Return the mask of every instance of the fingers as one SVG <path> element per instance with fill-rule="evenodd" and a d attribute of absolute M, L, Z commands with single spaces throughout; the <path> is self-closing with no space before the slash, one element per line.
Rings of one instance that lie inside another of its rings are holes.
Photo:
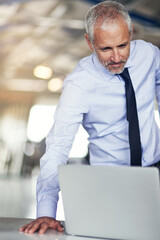
<path fill-rule="evenodd" d="M 62 232 L 64 231 L 64 228 L 62 224 L 58 224 L 57 229 L 57 231 Z"/>
<path fill-rule="evenodd" d="M 37 221 L 33 221 L 30 223 L 25 225 L 19 229 L 19 231 L 27 233 L 33 233 L 38 230 L 40 226 L 40 222 L 39 221 L 35 222 Z"/>
<path fill-rule="evenodd" d="M 26 225 L 25 225 L 20 228 L 19 229 L 20 232 L 24 232 L 22 231 L 24 230 Z"/>
<path fill-rule="evenodd" d="M 63 232 L 64 230 L 64 228 L 62 224 L 58 221 L 53 218 L 47 217 L 43 217 L 39 218 L 33 221 L 28 224 L 25 225 L 19 229 L 20 232 L 31 233 L 33 233 L 37 231 L 38 229 L 39 231 L 40 235 L 41 234 L 45 233 L 48 228 L 50 228 L 56 230 L 60 232 Z"/>
<path fill-rule="evenodd" d="M 19 229 L 20 232 L 22 232 L 29 228 L 29 224 L 27 224 L 25 225 L 20 228 Z"/>
<path fill-rule="evenodd" d="M 49 227 L 50 226 L 46 223 L 42 223 L 40 226 L 39 231 L 40 234 L 42 234 L 46 232 L 46 231 Z"/>
<path fill-rule="evenodd" d="M 62 224 L 61 223 L 61 222 L 55 220 L 52 224 L 51 222 L 50 228 L 51 228 L 60 232 L 63 232 L 64 230 L 64 228 Z"/>
<path fill-rule="evenodd" d="M 49 229 L 49 225 L 47 223 L 45 218 L 41 219 L 39 219 L 41 218 L 37 219 L 33 221 L 28 224 L 25 225 L 19 229 L 20 232 L 31 233 L 33 233 L 37 231 L 38 229 L 39 231 L 39 233 L 44 233 L 47 229 L 48 227 Z"/>

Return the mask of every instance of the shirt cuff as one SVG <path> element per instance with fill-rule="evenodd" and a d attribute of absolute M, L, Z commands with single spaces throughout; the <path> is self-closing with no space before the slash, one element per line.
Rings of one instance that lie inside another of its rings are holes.
<path fill-rule="evenodd" d="M 53 203 L 53 200 L 52 202 L 48 200 L 44 200 L 43 202 L 39 202 L 37 205 L 37 218 L 45 216 L 49 217 L 56 218 L 57 203 Z"/>

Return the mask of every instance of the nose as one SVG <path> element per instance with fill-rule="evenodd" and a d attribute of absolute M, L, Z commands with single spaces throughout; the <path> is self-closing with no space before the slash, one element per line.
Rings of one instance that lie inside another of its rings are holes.
<path fill-rule="evenodd" d="M 117 63 L 118 62 L 120 61 L 120 55 L 118 49 L 114 49 L 112 52 L 111 60 Z"/>

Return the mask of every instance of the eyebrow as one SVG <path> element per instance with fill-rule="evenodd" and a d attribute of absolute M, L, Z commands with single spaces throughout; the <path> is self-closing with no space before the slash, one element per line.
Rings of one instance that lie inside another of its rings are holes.
<path fill-rule="evenodd" d="M 128 41 L 126 42 L 125 42 L 117 46 L 117 47 L 124 46 L 128 45 Z"/>
<path fill-rule="evenodd" d="M 100 50 L 103 50 L 112 49 L 112 47 L 107 46 L 105 47 L 99 47 Z M 128 45 L 128 42 L 128 41 L 121 44 L 117 45 L 117 47 L 125 46 Z"/>

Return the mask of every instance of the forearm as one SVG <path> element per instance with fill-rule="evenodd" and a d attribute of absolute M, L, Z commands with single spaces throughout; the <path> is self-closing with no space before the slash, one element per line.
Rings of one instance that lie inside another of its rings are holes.
<path fill-rule="evenodd" d="M 58 122 L 60 123 L 55 122 L 54 127 L 50 131 L 47 137 L 46 142 L 47 146 L 46 148 L 46 152 L 40 160 L 40 166 L 41 168 L 37 183 L 37 217 L 47 216 L 56 218 L 56 213 L 58 198 L 59 186 L 57 173 L 57 169 L 58 165 L 62 164 L 66 164 L 68 157 L 72 144 L 75 135 L 78 129 L 80 123 L 71 124 L 69 127 L 67 123 Z"/>
<path fill-rule="evenodd" d="M 156 48 L 157 52 L 156 64 L 155 79 L 156 94 L 156 98 L 159 112 L 160 114 L 160 50 Z"/>
<path fill-rule="evenodd" d="M 37 217 L 47 216 L 50 217 L 56 218 L 56 213 L 58 198 L 59 187 L 57 177 L 57 175 L 51 175 L 51 176 L 44 180 L 39 176 L 37 183 Z"/>

